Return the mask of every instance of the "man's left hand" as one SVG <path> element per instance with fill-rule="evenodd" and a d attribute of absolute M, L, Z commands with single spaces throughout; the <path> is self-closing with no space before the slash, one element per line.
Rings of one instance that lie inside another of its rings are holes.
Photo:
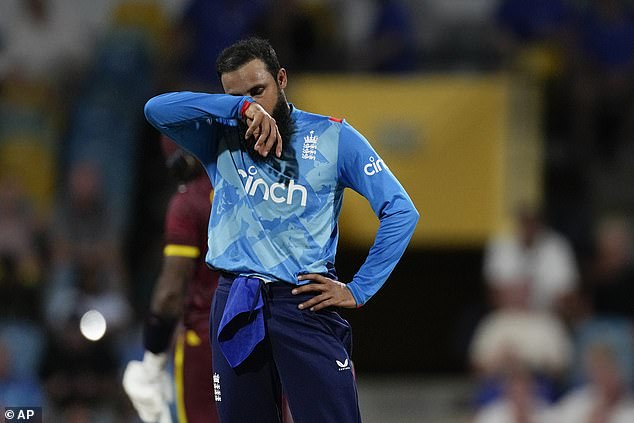
<path fill-rule="evenodd" d="M 296 295 L 301 293 L 314 292 L 318 293 L 314 297 L 298 306 L 301 309 L 309 309 L 314 312 L 327 307 L 333 307 L 356 308 L 357 304 L 351 292 L 344 283 L 334 280 L 319 274 L 305 274 L 298 277 L 299 281 L 309 280 L 313 282 L 294 288 L 291 292 Z"/>

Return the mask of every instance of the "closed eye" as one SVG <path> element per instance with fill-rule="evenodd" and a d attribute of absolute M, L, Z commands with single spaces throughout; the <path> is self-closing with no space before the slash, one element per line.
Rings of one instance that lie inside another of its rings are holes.
<path fill-rule="evenodd" d="M 262 95 L 264 91 L 264 87 L 260 86 L 255 86 L 257 87 L 253 87 L 249 92 L 249 95 L 253 97 L 257 96 Z"/>

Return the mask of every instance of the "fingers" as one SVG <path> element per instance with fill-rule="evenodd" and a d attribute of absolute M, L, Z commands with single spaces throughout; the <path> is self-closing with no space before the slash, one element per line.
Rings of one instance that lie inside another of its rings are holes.
<path fill-rule="evenodd" d="M 247 124 L 249 125 L 246 132 L 245 133 L 245 139 L 247 139 L 254 135 L 255 131 L 258 131 L 260 127 L 263 118 L 263 114 L 261 113 L 255 113 L 252 118 L 248 118 L 247 120 Z"/>
<path fill-rule="evenodd" d="M 323 284 L 326 283 L 332 280 L 322 275 L 313 273 L 309 274 L 303 274 L 298 276 L 298 280 L 302 281 L 305 280 L 310 280 L 319 283 Z"/>
<path fill-rule="evenodd" d="M 276 129 L 271 127 L 271 121 L 267 121 L 262 123 L 260 127 L 260 134 L 255 143 L 254 149 L 263 156 L 266 157 L 272 146 L 273 141 L 271 141 L 271 133 Z"/>
<path fill-rule="evenodd" d="M 276 132 L 276 155 L 279 159 L 281 157 L 282 153 L 282 146 L 283 148 L 282 141 L 283 143 L 282 139 L 279 129 L 276 124 L 275 128 Z"/>
<path fill-rule="evenodd" d="M 260 127 L 262 132 L 258 138 L 255 149 L 263 156 L 266 157 L 272 149 L 276 146 L 275 153 L 277 157 L 281 157 L 282 142 L 280 133 L 275 120 L 271 117 L 269 120 L 263 121 Z"/>
<path fill-rule="evenodd" d="M 282 149 L 282 141 L 279 129 L 274 118 L 267 113 L 263 108 L 256 103 L 252 103 L 247 112 L 247 123 L 248 127 L 245 133 L 245 139 L 249 139 L 252 135 L 256 140 L 254 146 L 254 150 L 264 157 L 266 157 L 275 145 L 275 153 L 277 157 L 281 157 Z"/>
<path fill-rule="evenodd" d="M 332 306 L 351 308 L 356 307 L 356 302 L 350 291 L 345 284 L 317 274 L 305 274 L 298 277 L 299 280 L 310 280 L 314 282 L 293 288 L 292 293 L 295 295 L 312 292 L 316 292 L 317 295 L 302 303 L 297 308 L 304 309 L 309 309 L 312 311 L 317 311 L 324 308 Z"/>
<path fill-rule="evenodd" d="M 331 296 L 327 294 L 321 294 L 311 298 L 311 299 L 305 302 L 298 305 L 298 309 L 304 309 L 308 308 L 312 311 L 314 311 L 324 307 L 323 304 L 326 302 L 331 300 Z"/>
<path fill-rule="evenodd" d="M 328 289 L 327 288 L 327 287 L 318 284 L 312 283 L 313 284 L 308 284 L 297 287 L 292 290 L 292 294 L 296 295 L 311 292 L 323 292 Z"/>

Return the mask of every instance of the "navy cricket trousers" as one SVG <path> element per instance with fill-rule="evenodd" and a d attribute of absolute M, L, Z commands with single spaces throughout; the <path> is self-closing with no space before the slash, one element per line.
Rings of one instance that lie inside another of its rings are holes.
<path fill-rule="evenodd" d="M 281 400 L 282 390 L 287 398 L 294 423 L 361 423 L 356 385 L 350 356 L 351 346 L 351 330 L 347 321 L 333 310 L 310 311 L 297 309 L 298 305 L 313 296 L 309 294 L 292 295 L 293 285 L 281 282 L 262 284 L 261 289 L 264 302 L 264 316 L 266 335 L 247 359 L 234 369 L 230 366 L 219 347 L 216 336 L 233 278 L 221 275 L 213 301 L 210 326 L 213 362 L 215 401 L 222 423 L 279 423 L 282 417 Z"/>

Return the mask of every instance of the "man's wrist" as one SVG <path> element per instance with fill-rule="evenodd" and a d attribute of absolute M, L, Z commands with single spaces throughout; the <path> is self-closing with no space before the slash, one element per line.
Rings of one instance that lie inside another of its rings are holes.
<path fill-rule="evenodd" d="M 250 97 L 245 97 L 242 101 L 239 112 L 240 118 L 245 119 L 247 118 L 246 113 L 249 108 L 255 101 Z"/>
<path fill-rule="evenodd" d="M 165 352 L 168 348 L 171 342 L 173 333 L 178 320 L 174 318 L 167 318 L 154 313 L 150 313 L 145 322 L 143 337 L 144 348 L 151 353 L 157 354 Z"/>
<path fill-rule="evenodd" d="M 356 306 L 356 308 L 361 308 L 364 304 L 364 303 L 361 298 L 361 293 L 357 285 L 354 281 L 353 281 L 346 284 L 347 289 L 351 292 L 352 296 L 354 299 Z"/>

